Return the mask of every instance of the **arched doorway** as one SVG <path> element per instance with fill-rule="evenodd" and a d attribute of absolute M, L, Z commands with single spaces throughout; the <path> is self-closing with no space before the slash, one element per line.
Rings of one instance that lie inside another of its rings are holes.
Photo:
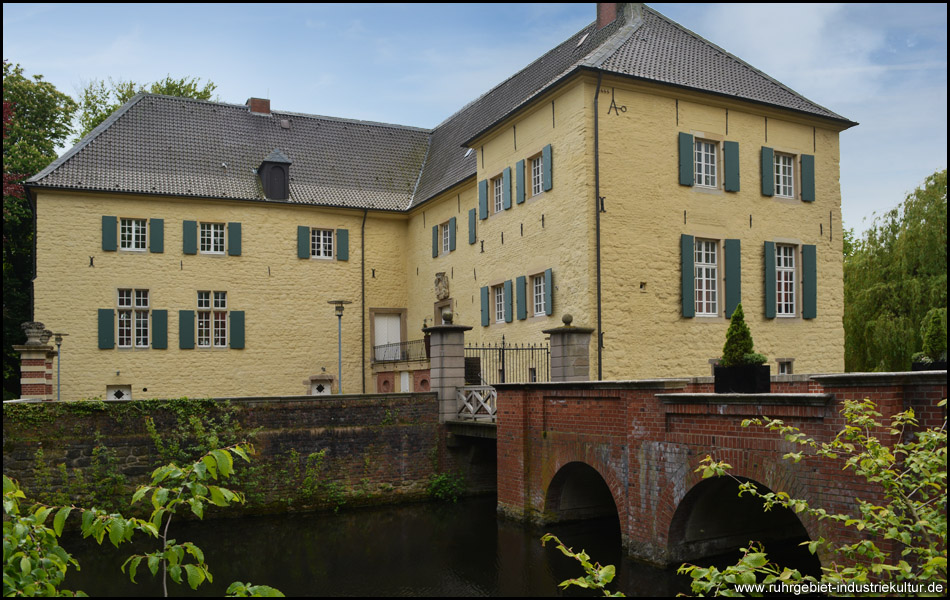
<path fill-rule="evenodd" d="M 809 539 L 807 531 L 794 512 L 786 508 L 774 507 L 768 511 L 764 510 L 762 501 L 748 494 L 739 496 L 739 485 L 748 480 L 741 478 L 719 477 L 704 480 L 693 487 L 678 505 L 670 525 L 668 555 L 672 564 L 718 557 L 725 563 L 731 563 L 738 550 L 755 541 L 763 543 L 771 561 L 814 575 L 820 575 L 820 563 L 816 556 L 810 554 L 806 547 L 798 545 Z M 771 490 L 754 481 L 761 492 L 766 493 Z"/>

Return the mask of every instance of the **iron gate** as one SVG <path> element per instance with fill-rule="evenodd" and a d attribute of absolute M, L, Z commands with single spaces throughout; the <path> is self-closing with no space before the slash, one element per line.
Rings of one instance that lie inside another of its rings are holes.
<path fill-rule="evenodd" d="M 465 349 L 466 385 L 492 385 L 500 383 L 545 382 L 550 380 L 550 348 L 544 344 L 507 344 L 503 335 L 500 344 L 467 345 Z"/>

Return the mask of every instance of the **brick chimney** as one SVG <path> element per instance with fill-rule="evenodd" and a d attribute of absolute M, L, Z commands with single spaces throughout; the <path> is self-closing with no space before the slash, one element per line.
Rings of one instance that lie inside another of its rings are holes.
<path fill-rule="evenodd" d="M 618 16 L 619 3 L 597 3 L 597 21 L 596 26 L 598 30 L 613 22 Z"/>
<path fill-rule="evenodd" d="M 253 98 L 249 98 L 246 103 L 251 113 L 264 114 L 270 115 L 270 99 Z"/>

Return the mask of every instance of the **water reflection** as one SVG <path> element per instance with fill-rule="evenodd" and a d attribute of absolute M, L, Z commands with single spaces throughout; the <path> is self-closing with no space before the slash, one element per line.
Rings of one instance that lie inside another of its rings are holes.
<path fill-rule="evenodd" d="M 538 540 L 543 531 L 527 530 L 519 524 L 496 519 L 494 496 L 465 500 L 453 505 L 426 504 L 348 511 L 335 514 L 301 514 L 194 522 L 174 521 L 171 535 L 180 541 L 191 540 L 203 549 L 215 581 L 194 592 L 187 587 L 170 584 L 171 595 L 221 596 L 233 580 L 271 585 L 292 596 L 512 596 L 593 595 L 583 589 L 562 593 L 556 583 L 583 574 L 577 562 L 564 556 L 550 544 L 543 548 Z M 583 548 L 598 562 L 618 565 L 618 588 L 628 595 L 663 596 L 686 590 L 683 583 L 676 583 L 675 574 L 623 559 L 618 524 L 615 518 L 551 527 L 550 531 L 576 550 Z M 118 569 L 130 554 L 154 549 L 146 545 L 113 547 L 106 541 L 102 547 L 73 535 L 64 537 L 63 546 L 77 557 L 83 570 L 69 573 L 65 588 L 82 590 L 93 596 L 161 596 L 161 584 L 142 564 L 134 586 Z"/>

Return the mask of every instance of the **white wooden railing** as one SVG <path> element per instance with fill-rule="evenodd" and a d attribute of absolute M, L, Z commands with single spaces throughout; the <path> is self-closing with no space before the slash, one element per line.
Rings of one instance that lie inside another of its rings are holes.
<path fill-rule="evenodd" d="M 495 422 L 497 406 L 497 392 L 493 386 L 464 386 L 457 389 L 458 411 L 458 419 Z"/>

